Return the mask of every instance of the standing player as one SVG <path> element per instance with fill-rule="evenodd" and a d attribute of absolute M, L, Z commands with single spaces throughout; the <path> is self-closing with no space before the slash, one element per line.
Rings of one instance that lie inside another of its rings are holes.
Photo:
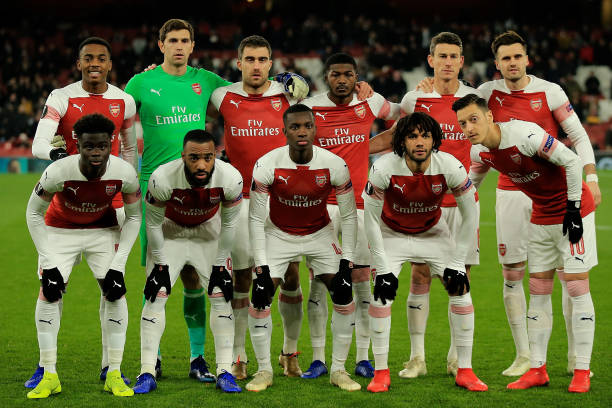
<path fill-rule="evenodd" d="M 232 350 L 234 327 L 230 302 L 233 290 L 232 279 L 227 267 L 242 199 L 242 179 L 238 171 L 230 165 L 221 161 L 215 162 L 215 144 L 211 134 L 202 130 L 191 130 L 185 136 L 182 157 L 159 167 L 151 174 L 146 202 L 146 219 L 150 250 L 147 265 L 149 273 L 144 291 L 146 300 L 141 319 L 141 373 L 134 388 L 135 393 L 147 393 L 156 389 L 155 372 L 156 356 L 165 325 L 165 307 L 167 299 L 181 269 L 187 264 L 192 265 L 198 274 L 203 287 L 207 287 L 211 308 L 210 324 L 215 340 L 215 351 L 217 366 L 217 387 L 226 392 L 241 392 L 231 374 Z"/>
<path fill-rule="evenodd" d="M 547 346 L 552 330 L 552 310 L 551 297 L 555 270 L 561 267 L 564 271 L 561 277 L 568 292 L 572 313 L 571 317 L 576 359 L 573 378 L 569 387 L 569 392 L 587 392 L 590 387 L 590 372 L 589 367 L 594 335 L 595 314 L 588 281 L 589 270 L 597 264 L 596 244 L 594 220 L 594 200 L 587 186 L 581 179 L 580 159 L 562 144 L 536 124 L 518 120 L 496 124 L 485 100 L 475 95 L 469 95 L 456 102 L 453 106 L 463 131 L 474 145 L 483 145 L 484 149 L 472 157 L 482 165 L 471 170 L 470 176 L 478 187 L 489 167 L 493 167 L 505 175 L 532 200 L 533 209 L 528 227 L 529 242 L 528 251 L 530 299 L 528 313 L 528 335 L 531 354 L 531 369 L 518 380 L 508 385 L 508 389 L 524 389 L 548 384 L 549 380 L 546 370 L 546 358 Z"/>
<path fill-rule="evenodd" d="M 30 233 L 39 254 L 39 277 L 41 284 L 35 315 L 40 352 L 40 361 L 45 373 L 37 386 L 27 394 L 28 398 L 44 398 L 62 391 L 56 370 L 57 350 L 57 338 L 60 325 L 62 297 L 71 272 L 77 258 L 83 253 L 102 290 L 105 304 L 104 326 L 108 336 L 108 358 L 109 366 L 104 389 L 118 396 L 130 396 L 134 393 L 122 380 L 120 370 L 127 329 L 128 315 L 124 277 L 126 260 L 137 236 L 141 219 L 140 194 L 136 172 L 127 162 L 110 155 L 112 136 L 115 128 L 112 122 L 100 114 L 91 114 L 79 119 L 74 125 L 79 153 L 53 163 L 46 169 L 30 198 L 27 210 L 27 222 Z M 119 228 L 115 209 L 111 205 L 116 192 L 122 192 L 125 211 L 125 219 L 118 239 Z"/>
<path fill-rule="evenodd" d="M 118 88 L 106 82 L 108 74 L 112 67 L 111 48 L 106 40 L 96 37 L 89 37 L 79 44 L 77 66 L 81 73 L 82 79 L 63 88 L 53 90 L 46 101 L 42 116 L 37 127 L 32 147 L 32 153 L 37 158 L 54 160 L 77 153 L 77 139 L 73 128 L 78 119 L 88 114 L 98 113 L 103 115 L 113 122 L 115 129 L 111 141 L 111 154 L 118 157 L 121 152 L 122 158 L 138 169 L 138 158 L 135 132 L 131 129 L 136 113 L 136 106 L 132 97 Z M 108 369 L 108 336 L 104 319 L 106 302 L 101 292 L 99 310 L 102 338 L 102 357 L 100 379 L 104 382 Z M 124 218 L 122 194 L 117 194 L 113 201 L 113 206 L 117 211 L 119 226 Z M 40 363 L 35 373 L 24 385 L 28 388 L 34 388 L 42 377 L 43 371 Z"/>
<path fill-rule="evenodd" d="M 313 109 L 317 131 L 314 143 L 319 146 L 341 157 L 348 165 L 355 194 L 358 218 L 358 229 L 352 281 L 356 296 L 356 316 L 355 320 L 356 348 L 356 363 L 355 374 L 365 377 L 373 377 L 373 368 L 368 359 L 369 341 L 369 323 L 368 308 L 371 296 L 370 281 L 370 254 L 363 224 L 363 201 L 361 194 L 366 184 L 368 175 L 369 137 L 372 124 L 377 118 L 388 120 L 397 119 L 399 115 L 399 105 L 389 102 L 382 96 L 376 93 L 361 102 L 355 94 L 355 87 L 358 79 L 356 62 L 352 56 L 341 52 L 330 56 L 325 63 L 325 79 L 329 87 L 329 92 L 304 100 L 304 104 Z M 311 366 L 301 377 L 306 378 L 316 378 L 328 372 L 325 363 L 325 343 L 328 314 L 325 285 L 320 279 L 311 279 L 308 306 L 308 316 L 313 354 Z M 333 193 L 328 200 L 328 210 L 336 236 L 341 232 L 340 214 L 336 198 Z"/>
<path fill-rule="evenodd" d="M 344 161 L 334 154 L 312 145 L 316 132 L 312 110 L 298 103 L 284 112 L 284 131 L 288 145 L 272 150 L 257 161 L 254 168 L 249 214 L 250 232 L 256 267 L 256 277 L 253 282 L 252 297 L 252 306 L 249 312 L 249 329 L 258 364 L 258 371 L 245 387 L 252 391 L 261 391 L 272 385 L 272 369 L 270 361 L 270 347 L 272 326 L 270 307 L 276 288 L 283 279 L 289 262 L 297 256 L 304 255 L 313 268 L 315 275 L 325 283 L 332 296 L 334 310 L 332 318 L 333 348 L 330 382 L 344 390 L 352 391 L 360 389 L 360 385 L 352 380 L 343 368 L 351 342 L 355 305 L 352 298 L 351 269 L 357 228 L 355 203 L 349 171 Z M 344 232 L 341 251 L 326 208 L 328 196 L 335 189 Z M 268 195 L 270 211 L 267 216 Z"/>
<path fill-rule="evenodd" d="M 472 184 L 463 165 L 449 153 L 437 151 L 442 142 L 442 132 L 438 123 L 427 114 L 416 112 L 399 120 L 393 135 L 393 153 L 386 154 L 372 166 L 365 192 L 365 225 L 376 273 L 373 298 L 369 311 L 371 319 L 370 330 L 375 361 L 375 376 L 367 387 L 370 392 L 387 392 L 390 385 L 390 375 L 388 365 L 388 356 L 391 321 L 391 305 L 395 297 L 398 284 L 398 276 L 404 262 L 427 264 L 431 273 L 441 278 L 449 295 L 451 326 L 456 343 L 458 362 L 458 370 L 455 381 L 457 385 L 472 391 L 487 391 L 487 386 L 477 378 L 471 367 L 471 361 L 474 325 L 474 311 L 471 298 L 469 280 L 465 270 L 465 260 L 470 244 L 468 237 L 472 235 L 477 221 L 477 211 Z M 454 245 L 440 208 L 445 192 L 449 189 L 453 192 L 461 215 L 461 221 Z"/>

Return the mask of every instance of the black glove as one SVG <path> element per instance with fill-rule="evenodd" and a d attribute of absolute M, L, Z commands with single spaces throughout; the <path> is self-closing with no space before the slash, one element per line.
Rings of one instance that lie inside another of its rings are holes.
<path fill-rule="evenodd" d="M 41 278 L 42 284 L 42 289 L 44 297 L 46 298 L 48 302 L 55 302 L 62 298 L 62 294 L 65 292 L 65 284 L 62 276 L 57 267 L 54 267 L 50 269 L 43 269 Z"/>
<path fill-rule="evenodd" d="M 470 284 L 467 275 L 466 271 L 460 271 L 448 268 L 445 268 L 443 276 L 443 280 L 447 291 L 450 295 L 455 295 L 455 294 L 460 296 L 470 291 Z"/>
<path fill-rule="evenodd" d="M 353 266 L 351 262 L 345 259 L 341 259 L 338 271 L 332 280 L 331 286 L 332 292 L 332 301 L 338 305 L 347 305 L 353 300 L 352 279 L 351 274 Z"/>
<path fill-rule="evenodd" d="M 124 279 L 124 275 L 120 271 L 109 269 L 104 279 L 102 289 L 103 287 L 103 293 L 108 301 L 113 302 L 119 299 L 126 294 L 126 289 Z"/>
<path fill-rule="evenodd" d="M 223 293 L 225 300 L 229 302 L 229 301 L 233 299 L 233 283 L 232 278 L 226 268 L 222 266 L 217 266 L 213 265 L 212 270 L 209 281 L 208 290 L 208 296 L 212 295 L 215 286 L 219 287 Z"/>
<path fill-rule="evenodd" d="M 155 264 L 151 272 L 146 281 L 144 291 L 145 299 L 154 302 L 161 287 L 165 287 L 168 295 L 170 295 L 171 291 L 171 285 L 168 265 Z"/>
<path fill-rule="evenodd" d="M 52 149 L 49 154 L 52 161 L 55 161 L 68 156 L 67 151 L 63 148 L 55 148 L 57 149 Z"/>
<path fill-rule="evenodd" d="M 271 304 L 274 293 L 274 284 L 270 276 L 270 271 L 268 265 L 263 265 L 256 268 L 256 277 L 253 281 L 252 292 L 252 298 L 251 300 L 254 308 L 259 309 L 263 309 Z"/>
<path fill-rule="evenodd" d="M 583 227 L 582 218 L 580 212 L 580 201 L 574 201 L 568 200 L 566 212 L 563 221 L 563 235 L 569 234 L 569 241 L 573 244 L 579 242 L 582 237 L 583 233 Z"/>
<path fill-rule="evenodd" d="M 398 286 L 398 279 L 392 273 L 382 274 L 383 275 L 378 274 L 376 275 L 374 287 L 374 300 L 378 300 L 380 298 L 383 305 L 386 305 L 386 301 L 395 299 Z"/>

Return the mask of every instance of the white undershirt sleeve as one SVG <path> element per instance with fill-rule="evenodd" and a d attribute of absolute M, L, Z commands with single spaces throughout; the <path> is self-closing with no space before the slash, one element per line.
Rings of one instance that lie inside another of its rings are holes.
<path fill-rule="evenodd" d="M 342 241 L 342 258 L 346 259 L 350 261 L 354 261 L 354 252 L 357 239 L 357 217 L 355 199 L 353 189 L 351 188 L 342 194 L 336 194 L 337 201 L 341 219 Z"/>
<path fill-rule="evenodd" d="M 138 158 L 137 139 L 136 135 L 135 124 L 126 129 L 122 129 L 120 133 L 121 135 L 121 152 L 122 158 L 133 166 L 136 171 L 138 171 Z"/>
<path fill-rule="evenodd" d="M 167 260 L 163 249 L 164 245 L 164 239 L 162 226 L 165 215 L 165 206 L 161 207 L 156 206 L 146 201 L 145 208 L 145 217 L 148 245 L 154 264 L 167 265 Z"/>
<path fill-rule="evenodd" d="M 369 243 L 373 266 L 376 268 L 377 274 L 385 274 L 390 272 L 386 263 L 386 257 L 380 224 L 383 205 L 383 201 L 365 196 L 364 199 L 364 223 L 366 235 Z"/>
<path fill-rule="evenodd" d="M 566 178 L 568 193 L 568 200 L 576 201 L 581 200 L 582 186 L 582 169 L 580 160 L 576 154 L 559 142 L 558 145 L 552 152 L 548 158 L 549 161 L 557 165 L 565 168 Z"/>
<path fill-rule="evenodd" d="M 250 192 L 249 209 L 249 231 L 251 243 L 252 244 L 255 266 L 267 265 L 266 249 L 266 245 L 264 225 L 267 216 L 266 205 L 268 198 L 268 194 L 263 192 L 252 191 Z"/>
<path fill-rule="evenodd" d="M 59 123 L 51 119 L 42 118 L 39 122 L 34 137 L 32 145 L 32 154 L 36 157 L 42 159 L 50 160 L 50 153 L 53 148 L 51 145 L 52 140 L 57 131 Z"/>
<path fill-rule="evenodd" d="M 455 197 L 462 220 L 458 232 L 459 239 L 455 241 L 455 250 L 452 256 L 449 260 L 447 267 L 461 271 L 465 271 L 465 261 L 471 240 L 470 236 L 476 231 L 478 219 L 477 218 L 477 208 L 473 189 L 469 189 L 466 193 L 458 197 L 456 195 Z"/>
<path fill-rule="evenodd" d="M 568 136 L 580 159 L 583 167 L 589 164 L 595 164 L 595 159 L 593 149 L 587 133 L 575 112 L 573 114 L 560 123 L 560 124 L 564 131 Z"/>
<path fill-rule="evenodd" d="M 222 206 L 221 211 L 221 232 L 219 238 L 216 259 L 214 265 L 223 266 L 226 264 L 226 260 L 230 257 L 235 235 L 237 225 L 239 217 L 240 209 L 243 204 L 241 201 L 239 204 L 231 206 Z"/>
<path fill-rule="evenodd" d="M 28 202 L 26 214 L 27 225 L 32 239 L 38 252 L 40 260 L 40 267 L 44 269 L 49 269 L 56 266 L 52 258 L 48 245 L 48 239 L 46 225 L 44 219 L 44 214 L 50 203 L 40 197 L 33 191 Z"/>
<path fill-rule="evenodd" d="M 130 203 L 124 202 L 125 220 L 121 228 L 118 248 L 111 263 L 110 268 L 124 273 L 127 259 L 135 241 L 138 236 L 142 217 L 141 200 L 137 200 L 136 202 Z"/>

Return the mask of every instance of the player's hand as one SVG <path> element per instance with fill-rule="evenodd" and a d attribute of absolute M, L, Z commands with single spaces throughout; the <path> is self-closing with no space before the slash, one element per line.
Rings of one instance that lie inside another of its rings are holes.
<path fill-rule="evenodd" d="M 460 271 L 453 269 L 445 268 L 443 275 L 443 279 L 447 292 L 452 295 L 456 295 L 460 296 L 470 291 L 470 285 L 469 280 L 465 271 Z"/>
<path fill-rule="evenodd" d="M 263 309 L 266 307 L 271 305 L 272 299 L 274 292 L 274 284 L 270 276 L 269 265 L 263 265 L 256 268 L 256 277 L 253 281 L 252 292 L 252 297 L 251 301 L 255 309 Z"/>
<path fill-rule="evenodd" d="M 377 274 L 375 278 L 374 291 L 374 300 L 380 299 L 383 305 L 386 305 L 386 301 L 395 299 L 398 286 L 398 280 L 393 273 L 387 273 L 385 274 Z"/>
<path fill-rule="evenodd" d="M 51 146 L 55 148 L 61 148 L 65 149 L 66 147 L 66 143 L 63 136 L 58 134 L 57 134 L 55 135 L 54 135 L 51 142 Z"/>
<path fill-rule="evenodd" d="M 52 161 L 56 161 L 63 158 L 68 156 L 66 149 L 62 148 L 56 148 L 51 150 L 49 154 Z"/>
<path fill-rule="evenodd" d="M 227 269 L 223 266 L 219 266 L 213 265 L 212 270 L 209 281 L 208 290 L 207 290 L 209 296 L 213 294 L 214 287 L 216 286 L 220 288 L 223 294 L 226 301 L 228 302 L 233 299 L 233 283 L 232 278 Z"/>
<path fill-rule="evenodd" d="M 65 291 L 65 284 L 62 276 L 57 267 L 54 267 L 50 269 L 43 269 L 41 277 L 42 289 L 44 297 L 46 298 L 48 302 L 55 302 L 62 298 L 62 295 Z"/>
<path fill-rule="evenodd" d="M 360 81 L 355 84 L 355 90 L 357 94 L 357 98 L 359 101 L 363 101 L 372 96 L 373 96 L 374 92 L 373 88 L 366 82 L 364 81 Z"/>
<path fill-rule="evenodd" d="M 104 295 L 108 301 L 113 302 L 119 299 L 126 294 L 126 289 L 124 279 L 124 274 L 118 270 L 109 269 L 104 279 L 102 288 Z"/>
<path fill-rule="evenodd" d="M 168 265 L 155 264 L 151 272 L 147 278 L 144 290 L 145 299 L 153 303 L 156 300 L 157 294 L 163 286 L 169 296 L 171 292 L 171 285 Z"/>
<path fill-rule="evenodd" d="M 277 74 L 274 78 L 275 81 L 283 84 L 286 92 L 289 92 L 294 99 L 300 100 L 304 99 L 308 95 L 309 91 L 309 87 L 305 79 L 301 76 L 297 74 L 289 72 L 285 72 L 283 73 Z"/>
<path fill-rule="evenodd" d="M 426 77 L 417 84 L 416 91 L 421 91 L 425 93 L 430 93 L 434 91 L 434 79 L 431 77 Z"/>
<path fill-rule="evenodd" d="M 595 207 L 597 207 L 601 204 L 602 198 L 601 192 L 597 181 L 591 181 L 586 183 L 589 188 L 589 189 L 593 196 Z"/>
<path fill-rule="evenodd" d="M 353 300 L 352 279 L 351 274 L 353 266 L 352 262 L 341 258 L 338 272 L 337 272 L 332 280 L 331 286 L 332 292 L 332 300 L 335 304 L 342 305 L 347 305 Z"/>
<path fill-rule="evenodd" d="M 157 64 L 151 64 L 147 66 L 143 71 L 144 72 L 145 72 L 155 69 L 157 66 Z"/>
<path fill-rule="evenodd" d="M 568 200 L 566 212 L 563 221 L 563 235 L 568 234 L 569 240 L 572 244 L 579 242 L 582 237 L 583 233 L 583 227 L 582 218 L 580 212 L 580 201 L 576 201 Z"/>

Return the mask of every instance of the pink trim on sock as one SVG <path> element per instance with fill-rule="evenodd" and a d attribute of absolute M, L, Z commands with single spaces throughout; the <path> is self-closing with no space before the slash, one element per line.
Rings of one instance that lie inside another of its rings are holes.
<path fill-rule="evenodd" d="M 281 293 L 279 293 L 279 302 L 282 302 L 290 304 L 295 304 L 302 303 L 303 299 L 303 297 L 301 293 L 299 295 L 295 296 L 290 296 L 285 294 Z"/>
<path fill-rule="evenodd" d="M 554 281 L 553 279 L 547 279 L 529 278 L 529 293 L 533 295 L 545 295 L 552 294 Z"/>
<path fill-rule="evenodd" d="M 245 308 L 249 306 L 249 301 L 248 297 L 246 298 L 236 298 L 232 299 L 232 308 L 234 309 L 238 309 Z"/>
<path fill-rule="evenodd" d="M 334 310 L 339 313 L 344 315 L 348 315 L 354 312 L 356 307 L 354 302 L 351 302 L 351 303 L 347 305 L 343 305 L 333 304 Z"/>
<path fill-rule="evenodd" d="M 365 267 L 363 268 L 353 269 L 351 275 L 353 283 L 365 282 L 369 282 L 371 273 L 369 267 Z"/>
<path fill-rule="evenodd" d="M 389 317 L 391 314 L 391 307 L 389 306 L 379 307 L 372 305 L 370 305 L 368 309 L 368 314 L 372 317 L 376 318 L 380 318 Z"/>
<path fill-rule="evenodd" d="M 211 295 L 209 295 L 209 298 L 217 298 L 222 297 L 224 296 L 223 292 L 217 292 L 219 293 L 214 293 Z"/>
<path fill-rule="evenodd" d="M 451 313 L 457 314 L 460 315 L 465 315 L 474 313 L 474 309 L 473 305 L 463 306 L 454 305 L 450 305 Z"/>
<path fill-rule="evenodd" d="M 426 294 L 430 292 L 430 289 L 431 283 L 422 284 L 411 282 L 410 287 L 410 293 L 417 295 L 421 295 Z"/>
<path fill-rule="evenodd" d="M 567 291 L 570 297 L 575 297 L 587 294 L 590 290 L 589 285 L 589 279 L 584 279 L 582 280 L 577 280 L 567 281 Z"/>
<path fill-rule="evenodd" d="M 502 269 L 502 273 L 505 280 L 512 281 L 519 281 L 523 280 L 525 272 L 525 268 L 507 268 L 505 267 Z"/>
<path fill-rule="evenodd" d="M 248 314 L 252 317 L 261 319 L 269 316 L 271 312 L 271 308 L 267 308 L 262 310 L 256 309 L 251 306 L 249 306 Z"/>

